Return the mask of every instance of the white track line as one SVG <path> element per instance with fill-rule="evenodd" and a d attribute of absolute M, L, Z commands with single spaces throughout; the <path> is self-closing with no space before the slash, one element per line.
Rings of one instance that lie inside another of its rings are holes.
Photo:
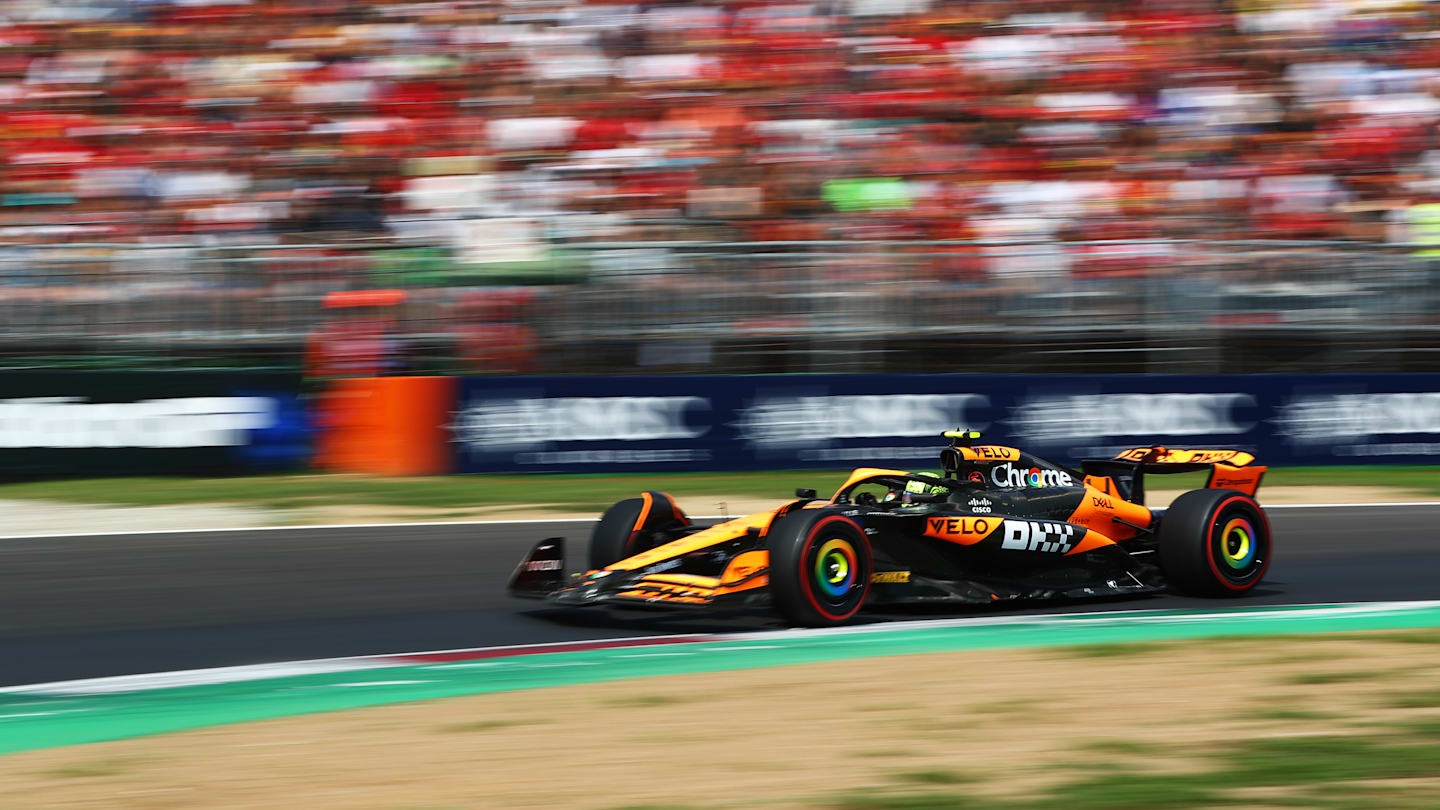
<path fill-rule="evenodd" d="M 455 521 L 297 525 L 293 526 L 232 527 L 210 528 L 61 533 L 26 535 L 0 535 L 0 541 L 33 539 L 188 534 L 217 534 L 251 532 L 430 527 L 435 526 L 482 526 L 597 522 L 599 518 L 576 518 L 553 518 Z M 1416 501 L 1411 502 L 1337 503 L 1311 504 L 1261 504 L 1265 510 L 1297 509 L 1420 507 L 1440 507 L 1440 501 Z M 744 515 L 694 515 L 689 517 L 698 520 L 726 520 L 740 518 Z"/>
<path fill-rule="evenodd" d="M 64 692 L 68 694 L 104 694 L 147 690 L 158 688 L 211 685 L 294 676 L 370 670 L 378 667 L 352 659 L 319 659 L 276 663 L 197 669 L 71 680 L 0 688 L 0 694 L 23 694 L 41 691 Z"/>
<path fill-rule="evenodd" d="M 859 636 L 891 633 L 896 631 L 1045 623 L 1061 619 L 1082 623 L 1192 621 L 1224 619 L 1246 619 L 1261 615 L 1329 616 L 1411 610 L 1440 607 L 1440 600 L 1421 600 L 1252 606 L 1194 614 L 1176 614 L 1174 609 L 1119 611 L 1064 612 L 885 622 L 848 627 L 689 635 L 690 643 L 730 643 L 739 645 L 715 648 L 719 651 L 735 651 L 775 647 L 767 644 L 747 645 L 743 642 L 835 636 Z M 504 660 L 427 663 L 403 659 L 448 654 L 565 646 L 586 641 L 422 651 L 306 660 L 257 665 L 118 676 L 32 684 L 0 688 L 0 694 L 43 694 L 65 696 L 142 691 L 151 689 L 257 680 L 289 676 L 408 666 L 435 669 L 499 666 Z M 653 642 L 664 635 L 590 640 L 607 645 L 597 652 L 624 648 L 623 642 Z M 624 652 L 617 656 L 627 658 L 693 655 L 682 651 Z M 523 662 L 524 667 L 553 666 L 547 662 Z M 591 662 L 567 662 L 576 666 L 598 665 Z"/>
<path fill-rule="evenodd" d="M 448 649 L 442 650 L 362 655 L 152 673 L 144 673 L 0 687 L 0 694 L 29 692 L 54 689 L 81 694 L 176 686 L 204 685 L 310 674 L 321 674 L 396 666 L 421 666 L 429 668 L 491 666 L 496 661 L 427 662 L 406 659 L 433 656 L 494 651 L 527 650 L 543 653 L 544 649 L 597 643 L 605 648 L 633 646 L 637 648 L 682 642 L 658 642 L 654 640 L 677 637 L 724 641 L 730 635 L 676 634 L 674 636 L 642 636 Z M 585 650 L 554 650 L 558 652 L 581 652 Z M 153 683 L 147 687 L 135 685 Z"/>

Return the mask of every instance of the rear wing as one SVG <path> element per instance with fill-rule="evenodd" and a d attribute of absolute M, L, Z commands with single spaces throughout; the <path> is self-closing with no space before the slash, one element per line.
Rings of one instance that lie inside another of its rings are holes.
<path fill-rule="evenodd" d="M 1209 449 L 1201 450 L 1173 449 L 1162 447 L 1142 447 L 1123 451 L 1115 456 L 1115 460 L 1142 461 L 1148 464 L 1186 464 L 1203 466 L 1215 463 L 1224 463 L 1237 467 L 1245 466 L 1256 460 L 1253 455 L 1245 451 L 1229 449 Z"/>
<path fill-rule="evenodd" d="M 1082 459 L 1081 467 L 1088 485 L 1138 504 L 1144 504 L 1144 475 L 1149 474 L 1171 474 L 1209 470 L 1206 488 L 1233 489 L 1254 497 L 1267 467 L 1250 465 L 1256 458 L 1248 452 L 1230 449 L 1172 449 L 1161 447 L 1143 447 L 1127 450 L 1110 459 Z"/>

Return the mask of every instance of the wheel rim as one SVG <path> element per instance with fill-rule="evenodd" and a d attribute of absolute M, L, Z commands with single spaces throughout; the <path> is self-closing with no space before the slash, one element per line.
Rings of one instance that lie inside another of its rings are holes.
<path fill-rule="evenodd" d="M 822 599 L 830 604 L 839 605 L 845 602 L 849 593 L 856 585 L 860 566 L 859 557 L 853 545 L 845 539 L 833 537 L 826 540 L 817 551 L 813 568 L 813 578 Z"/>
<path fill-rule="evenodd" d="M 1263 569 L 1267 552 L 1268 539 L 1249 515 L 1228 511 L 1216 518 L 1213 539 L 1215 555 L 1220 565 L 1216 567 L 1217 572 L 1233 583 L 1241 584 L 1251 580 Z"/>
<path fill-rule="evenodd" d="M 1242 570 L 1248 567 L 1254 560 L 1257 554 L 1257 546 L 1253 524 L 1243 518 L 1237 517 L 1227 522 L 1222 530 L 1220 541 L 1223 561 L 1230 569 Z"/>

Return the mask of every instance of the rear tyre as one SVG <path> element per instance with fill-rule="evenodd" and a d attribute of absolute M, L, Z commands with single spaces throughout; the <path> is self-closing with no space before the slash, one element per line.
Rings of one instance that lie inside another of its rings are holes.
<path fill-rule="evenodd" d="M 1159 559 L 1167 580 L 1182 592 L 1198 596 L 1223 597 L 1244 595 L 1262 580 L 1271 558 L 1271 532 L 1264 512 L 1251 497 L 1235 490 L 1207 489 L 1187 492 L 1179 496 L 1165 513 L 1158 534 Z"/>
<path fill-rule="evenodd" d="M 873 557 L 868 537 L 855 522 L 844 516 L 832 514 L 802 515 L 783 517 L 766 536 L 769 553 L 769 584 L 776 609 L 789 623 L 804 626 L 830 626 L 847 622 L 859 611 L 868 594 L 873 566 Z"/>
<path fill-rule="evenodd" d="M 673 535 L 673 530 L 689 525 L 689 521 L 668 495 L 658 492 L 646 492 L 642 497 L 623 500 L 612 505 L 602 516 L 591 535 L 588 561 L 590 570 L 600 569 L 668 541 Z"/>

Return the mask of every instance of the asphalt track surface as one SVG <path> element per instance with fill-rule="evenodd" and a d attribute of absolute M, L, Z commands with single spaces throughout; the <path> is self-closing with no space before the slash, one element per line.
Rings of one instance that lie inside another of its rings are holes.
<path fill-rule="evenodd" d="M 572 570 L 581 557 L 593 522 L 558 521 L 545 523 L 332 528 L 0 539 L 0 685 L 325 657 L 654 635 L 775 629 L 779 623 L 765 615 L 709 616 L 593 610 L 561 610 L 507 597 L 503 587 L 515 563 L 539 538 L 566 535 Z M 1265 584 L 1239 603 L 1166 595 L 887 614 L 874 620 L 1047 612 L 1214 607 L 1230 604 L 1285 604 L 1440 599 L 1440 505 L 1278 509 L 1270 512 L 1277 550 Z"/>

